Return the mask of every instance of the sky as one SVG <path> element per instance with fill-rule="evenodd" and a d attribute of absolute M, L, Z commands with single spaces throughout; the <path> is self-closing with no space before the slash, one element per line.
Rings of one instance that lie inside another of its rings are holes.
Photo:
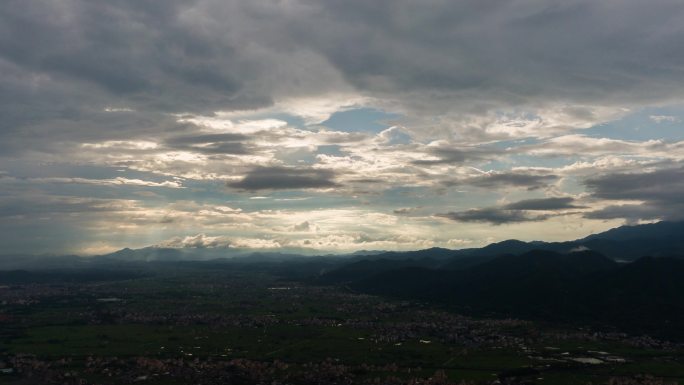
<path fill-rule="evenodd" d="M 625 224 L 684 219 L 684 4 L 679 0 L 505 0 L 374 0 L 3 0 L 0 5 L 0 253 L 96 255 L 127 247 L 213 248 L 318 253 L 344 253 L 359 250 L 408 250 L 432 247 L 467 248 L 507 239 L 556 241 L 574 239 Z"/>

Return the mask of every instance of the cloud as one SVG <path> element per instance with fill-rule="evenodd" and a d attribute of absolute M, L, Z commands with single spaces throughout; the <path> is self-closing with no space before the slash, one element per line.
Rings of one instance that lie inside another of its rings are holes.
<path fill-rule="evenodd" d="M 148 150 L 155 149 L 159 146 L 156 142 L 140 140 L 110 140 L 97 143 L 82 143 L 80 147 L 88 149 L 105 150 L 109 149 L 124 150 Z"/>
<path fill-rule="evenodd" d="M 650 115 L 648 118 L 656 123 L 676 123 L 681 122 L 681 120 L 675 116 L 665 115 Z"/>
<path fill-rule="evenodd" d="M 394 209 L 392 212 L 397 215 L 408 215 L 414 212 L 419 208 L 417 207 L 406 207 L 402 208 Z"/>
<path fill-rule="evenodd" d="M 683 58 L 676 52 L 684 33 L 679 23 L 684 11 L 676 2 L 661 0 L 649 3 L 596 3 L 588 0 L 556 1 L 534 6 L 523 0 L 479 5 L 470 1 L 455 3 L 432 0 L 419 5 L 406 0 L 382 1 L 372 7 L 359 0 L 344 3 L 295 1 L 281 3 L 204 0 L 183 1 L 173 0 L 161 5 L 130 0 L 113 3 L 78 0 L 70 1 L 4 2 L 0 22 L 6 31 L 0 45 L 4 65 L 20 76 L 4 76 L 5 90 L 18 97 L 11 107 L 19 107 L 26 101 L 41 112 L 37 116 L 64 116 L 71 107 L 74 114 L 99 104 L 98 110 L 196 112 L 232 111 L 269 108 L 277 103 L 316 122 L 340 108 L 373 100 L 408 111 L 430 111 L 432 116 L 481 115 L 504 110 L 533 110 L 544 116 L 531 126 L 532 131 L 572 123 L 601 122 L 601 108 L 681 100 L 683 84 L 676 65 Z M 39 99 L 29 100 L 30 88 L 41 90 Z M 338 103 L 328 103 L 331 94 L 343 95 Z M 7 116 L 18 118 L 21 110 Z"/>
<path fill-rule="evenodd" d="M 524 200 L 505 205 L 504 207 L 509 210 L 529 210 L 533 211 L 542 210 L 556 210 L 569 209 L 582 208 L 582 206 L 577 206 L 573 204 L 576 199 L 569 197 L 560 197 L 556 198 L 550 198 L 532 199 Z"/>
<path fill-rule="evenodd" d="M 684 194 L 684 167 L 674 167 L 641 172 L 607 174 L 587 179 L 584 183 L 590 192 L 592 197 L 605 200 L 623 202 L 622 204 L 613 204 L 586 214 L 585 218 L 596 219 L 608 219 L 623 218 L 631 222 L 650 219 L 662 219 L 679 220 L 684 218 L 684 203 L 681 198 Z M 626 204 L 625 201 L 634 201 L 639 202 Z"/>
<path fill-rule="evenodd" d="M 548 215 L 530 215 L 520 210 L 511 210 L 499 208 L 481 208 L 479 209 L 473 209 L 457 212 L 450 212 L 442 214 L 436 214 L 436 216 L 460 222 L 484 222 L 499 225 L 513 223 L 536 221 L 544 220 L 548 218 Z"/>
<path fill-rule="evenodd" d="M 337 187 L 339 185 L 334 181 L 335 173 L 330 170 L 324 169 L 311 169 L 280 167 L 258 167 L 249 171 L 246 176 L 239 181 L 226 183 L 228 187 L 249 191 L 266 190 L 316 189 Z"/>
<path fill-rule="evenodd" d="M 102 185 L 108 185 L 113 186 L 122 185 L 148 187 L 184 188 L 181 182 L 177 181 L 169 181 L 157 182 L 119 177 L 111 179 L 97 179 L 75 178 L 53 177 L 48 178 L 40 178 L 30 179 L 27 181 L 31 181 L 47 183 L 81 184 Z"/>
<path fill-rule="evenodd" d="M 585 213 L 583 217 L 590 219 L 608 220 L 615 219 L 623 219 L 628 223 L 637 223 L 642 220 L 662 219 L 666 217 L 666 212 L 663 207 L 656 206 L 649 204 L 626 204 L 622 205 L 612 205 L 593 211 Z M 681 214 L 677 214 L 671 219 L 679 219 L 683 217 Z M 680 210 L 682 207 L 678 207 Z"/>
<path fill-rule="evenodd" d="M 674 218 L 682 214 L 679 160 L 684 160 L 684 143 L 674 125 L 681 119 L 684 100 L 683 4 L 674 0 L 633 2 L 578 0 L 537 2 L 514 0 L 504 2 L 379 0 L 311 1 L 166 0 L 163 4 L 145 0 L 7 0 L 0 4 L 0 162 L 8 173 L 0 175 L 4 239 L 27 248 L 40 238 L 50 251 L 48 235 L 70 230 L 86 244 L 97 244 L 105 237 L 120 237 L 119 242 L 154 242 L 200 231 L 210 238 L 231 230 L 231 240 L 246 245 L 321 247 L 406 247 L 446 243 L 456 229 L 475 244 L 483 242 L 486 223 L 516 223 L 532 232 L 570 237 L 565 224 L 555 230 L 543 226 L 562 213 L 579 211 L 588 219 L 575 223 L 571 234 L 616 223 L 615 218 Z M 342 112 L 375 129 L 361 132 L 355 127 L 324 128 L 321 123 Z M 460 209 L 440 215 L 461 221 L 457 224 L 421 215 L 456 203 Z M 528 190 L 566 198 L 529 199 L 497 205 Z M 302 202 L 294 189 L 334 189 L 336 194 L 313 194 Z M 367 111 L 377 111 L 392 117 L 376 123 Z M 316 231 L 291 231 L 304 222 L 316 225 Z M 508 225 L 500 234 L 525 236 Z M 27 217 L 24 228 L 15 227 L 14 217 Z M 363 207 L 376 214 L 361 214 L 348 207 Z M 35 238 L 18 236 L 35 226 Z M 247 199 L 257 192 L 271 199 Z M 214 205 L 227 200 L 231 210 Z M 225 180 L 228 189 L 216 188 Z"/>
<path fill-rule="evenodd" d="M 203 234 L 198 234 L 193 236 L 175 237 L 160 243 L 155 246 L 163 248 L 206 248 L 231 247 L 231 242 L 222 237 L 214 237 Z"/>
<path fill-rule="evenodd" d="M 448 147 L 443 144 L 441 144 L 434 146 L 428 146 L 428 154 L 438 158 L 436 159 L 422 159 L 413 161 L 412 163 L 418 165 L 430 165 L 453 164 L 461 164 L 469 161 L 473 161 L 485 159 L 491 159 L 502 151 L 483 147 L 464 147 L 460 148 Z"/>
<path fill-rule="evenodd" d="M 316 227 L 312 225 L 307 221 L 303 221 L 305 222 L 302 222 L 293 226 L 293 230 L 296 231 L 309 231 L 315 228 Z"/>
<path fill-rule="evenodd" d="M 417 4 L 406 1 L 381 2 L 371 6 L 360 0 L 341 4 L 327 2 L 304 8 L 302 13 L 311 21 L 293 26 L 304 38 L 304 43 L 323 53 L 357 87 L 390 94 L 406 93 L 414 97 L 433 92 L 437 108 L 473 109 L 499 105 L 522 105 L 557 100 L 602 104 L 665 99 L 680 96 L 681 79 L 675 79 L 679 71 L 665 64 L 682 61 L 680 55 L 670 56 L 684 32 L 676 21 L 684 12 L 681 6 L 671 1 L 659 1 L 648 6 L 637 3 L 597 3 L 586 0 L 534 4 L 524 1 L 496 2 L 484 6 L 469 1 L 456 3 L 439 1 Z M 590 109 L 568 108 L 582 120 Z M 314 34 L 304 32 L 319 26 L 327 26 Z M 643 25 L 644 18 L 660 22 Z M 417 97 L 415 104 L 423 105 Z"/>
<path fill-rule="evenodd" d="M 172 137 L 166 140 L 166 145 L 173 149 L 182 150 L 186 150 L 209 155 L 214 154 L 227 154 L 242 155 L 250 153 L 242 142 L 247 140 L 247 136 L 241 134 L 225 133 L 223 134 L 184 135 Z"/>
<path fill-rule="evenodd" d="M 674 168 L 667 168 L 651 171 L 609 174 L 587 179 L 584 183 L 595 197 L 610 200 L 633 200 L 663 203 L 680 202 L 684 192 L 684 166 Z"/>
<path fill-rule="evenodd" d="M 122 211 L 130 209 L 133 205 L 133 201 L 75 197 L 39 196 L 39 197 L 27 195 L 22 197 L 0 197 L 0 217 L 6 218 L 11 217 L 42 216 L 48 217 L 54 214 L 75 214 L 84 212 L 91 213 L 96 213 Z"/>
<path fill-rule="evenodd" d="M 663 140 L 658 140 L 634 141 L 605 138 L 598 138 L 574 134 L 576 135 L 566 135 L 555 137 L 533 145 L 521 146 L 515 149 L 515 152 L 536 156 L 555 157 L 571 156 L 577 154 L 597 156 L 614 154 L 621 155 L 621 154 L 655 158 L 655 157 L 676 158 L 680 158 L 684 157 L 684 142 L 679 142 L 669 143 Z"/>
<path fill-rule="evenodd" d="M 30 185 L 33 184 L 77 184 L 103 186 L 127 186 L 150 187 L 163 187 L 167 188 L 180 189 L 184 188 L 180 180 L 168 180 L 159 182 L 139 179 L 120 177 L 105 179 L 94 179 L 75 177 L 46 177 L 24 178 L 18 178 L 0 173 L 0 184 Z"/>
<path fill-rule="evenodd" d="M 519 188 L 524 188 L 531 191 L 543 188 L 556 181 L 559 177 L 555 175 L 547 173 L 541 173 L 531 170 L 527 172 L 516 171 L 508 172 L 495 171 L 483 173 L 477 176 L 472 177 L 459 181 L 446 182 L 447 185 L 456 185 L 463 184 L 472 185 L 480 188 L 489 189 L 499 189 L 512 187 Z"/>
<path fill-rule="evenodd" d="M 441 214 L 435 216 L 449 219 L 460 222 L 483 222 L 497 225 L 513 223 L 543 221 L 555 216 L 568 214 L 564 210 L 584 208 L 573 204 L 576 200 L 571 197 L 554 197 L 550 198 L 528 199 L 494 207 L 479 208 Z M 538 211 L 546 211 L 543 214 L 533 213 Z"/>

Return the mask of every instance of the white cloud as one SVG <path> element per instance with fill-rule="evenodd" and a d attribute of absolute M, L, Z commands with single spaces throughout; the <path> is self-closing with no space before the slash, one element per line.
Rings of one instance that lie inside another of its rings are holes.
<path fill-rule="evenodd" d="M 656 123 L 661 123 L 665 122 L 670 123 L 675 123 L 682 122 L 680 121 L 682 120 L 675 116 L 665 115 L 650 115 L 648 118 Z"/>
<path fill-rule="evenodd" d="M 65 177 L 46 177 L 42 178 L 12 179 L 15 181 L 20 181 L 26 183 L 45 183 L 68 184 L 85 184 L 107 186 L 129 186 L 152 187 L 162 187 L 179 189 L 184 188 L 181 182 L 177 180 L 159 182 L 149 181 L 138 179 L 132 179 L 121 177 L 106 179 L 95 179 L 79 178 L 75 177 L 71 178 Z"/>
<path fill-rule="evenodd" d="M 165 248 L 207 248 L 226 247 L 230 247 L 230 242 L 222 237 L 215 237 L 207 236 L 204 234 L 198 234 L 194 236 L 175 237 L 160 243 L 155 246 Z"/>
<path fill-rule="evenodd" d="M 96 143 L 84 143 L 80 146 L 87 149 L 95 149 L 128 150 L 149 150 L 157 148 L 158 144 L 154 142 L 150 141 L 125 141 L 109 140 L 104 142 Z"/>

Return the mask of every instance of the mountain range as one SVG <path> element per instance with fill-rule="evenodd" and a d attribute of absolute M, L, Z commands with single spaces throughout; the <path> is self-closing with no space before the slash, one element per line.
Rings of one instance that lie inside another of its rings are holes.
<path fill-rule="evenodd" d="M 566 253 L 578 250 L 593 250 L 617 261 L 632 261 L 643 256 L 671 256 L 676 257 L 684 255 L 684 222 L 664 222 L 631 226 L 623 226 L 573 241 L 555 242 L 508 240 L 490 244 L 484 247 L 454 250 L 436 247 L 417 251 L 374 251 L 362 250 L 350 254 L 318 256 L 346 263 L 363 260 L 394 260 L 409 259 L 418 260 L 427 259 L 445 261 L 455 266 L 479 263 L 503 254 L 520 254 L 534 250 L 543 250 Z M 59 256 L 11 255 L 0 255 L 0 270 L 45 268 L 54 267 L 74 267 L 92 264 L 110 264 L 115 262 L 202 261 L 229 259 L 234 262 L 264 262 L 287 261 L 312 257 L 311 253 L 254 251 L 247 249 L 219 248 L 178 248 L 146 247 L 139 249 L 125 248 L 112 253 L 91 257 L 80 257 L 73 255 Z"/>
<path fill-rule="evenodd" d="M 557 323 L 584 324 L 684 340 L 684 271 L 684 222 L 659 222 L 650 224 L 620 227 L 573 241 L 553 242 L 508 240 L 477 248 L 454 250 L 438 248 L 404 252 L 367 251 L 344 255 L 305 256 L 297 254 L 253 252 L 232 249 L 230 254 L 221 248 L 191 249 L 155 248 L 123 249 L 111 254 L 85 258 L 76 256 L 0 256 L 0 284 L 31 282 L 119 279 L 182 269 L 260 270 L 280 276 L 284 279 L 305 281 L 315 285 L 335 285 L 359 292 L 429 302 L 468 314 L 502 317 L 520 317 Z"/>
<path fill-rule="evenodd" d="M 359 292 L 434 303 L 463 313 L 499 317 L 518 317 L 556 323 L 579 324 L 618 329 L 635 333 L 646 333 L 671 339 L 684 340 L 684 331 L 680 327 L 684 322 L 684 260 L 680 240 L 684 230 L 683 223 L 661 222 L 647 225 L 623 227 L 575 241 L 558 243 L 509 241 L 500 242 L 477 249 L 456 250 L 450 257 L 441 258 L 439 252 L 429 257 L 425 253 L 383 254 L 349 262 L 317 277 L 315 282 L 344 286 Z"/>

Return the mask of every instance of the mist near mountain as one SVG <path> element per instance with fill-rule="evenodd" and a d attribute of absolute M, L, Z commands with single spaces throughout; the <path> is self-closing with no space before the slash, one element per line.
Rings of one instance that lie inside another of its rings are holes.
<path fill-rule="evenodd" d="M 661 222 L 632 226 L 623 226 L 577 240 L 564 242 L 556 242 L 508 240 L 490 244 L 484 247 L 453 250 L 442 248 L 433 248 L 407 252 L 372 250 L 362 250 L 349 254 L 329 255 L 316 255 L 309 250 L 305 253 L 294 251 L 283 252 L 220 247 L 186 248 L 150 247 L 138 249 L 125 248 L 112 253 L 90 257 L 66 256 L 11 255 L 0 255 L 0 270 L 23 269 L 36 269 L 54 267 L 72 267 L 129 262 L 154 262 L 230 260 L 234 262 L 246 263 L 288 261 L 317 257 L 324 257 L 334 261 L 389 260 L 415 260 L 432 259 L 446 262 L 454 268 L 479 264 L 499 255 L 510 254 L 516 255 L 535 250 L 543 250 L 564 253 L 580 250 L 593 250 L 617 261 L 633 261 L 644 256 L 665 257 L 675 257 L 684 256 L 684 222 Z"/>

